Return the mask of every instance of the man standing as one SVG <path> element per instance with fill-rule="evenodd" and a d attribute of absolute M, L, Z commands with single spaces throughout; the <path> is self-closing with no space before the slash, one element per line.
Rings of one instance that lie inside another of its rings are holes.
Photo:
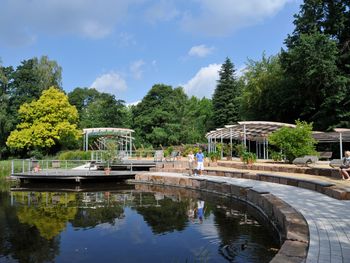
<path fill-rule="evenodd" d="M 197 164 L 197 169 L 200 175 L 202 175 L 202 171 L 204 170 L 204 154 L 203 154 L 201 149 L 198 150 L 200 151 L 196 154 L 195 158 L 196 156 Z"/>

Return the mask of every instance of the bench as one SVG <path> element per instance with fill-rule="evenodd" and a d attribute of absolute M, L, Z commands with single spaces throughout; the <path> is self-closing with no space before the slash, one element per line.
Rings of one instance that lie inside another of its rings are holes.
<path fill-rule="evenodd" d="M 178 156 L 179 154 L 179 152 L 178 151 L 174 151 L 172 152 L 171 152 L 170 156 L 168 156 L 164 159 L 168 162 L 174 162 Z"/>
<path fill-rule="evenodd" d="M 319 159 L 322 160 L 328 160 L 332 158 L 332 152 L 326 151 L 324 152 L 318 152 L 319 155 Z"/>
<path fill-rule="evenodd" d="M 156 150 L 154 156 L 154 161 L 157 162 L 162 162 L 164 157 L 164 151 L 162 150 Z"/>
<path fill-rule="evenodd" d="M 341 159 L 334 159 L 330 161 L 329 165 L 333 168 L 340 168 L 341 165 L 343 165 L 343 160 Z"/>

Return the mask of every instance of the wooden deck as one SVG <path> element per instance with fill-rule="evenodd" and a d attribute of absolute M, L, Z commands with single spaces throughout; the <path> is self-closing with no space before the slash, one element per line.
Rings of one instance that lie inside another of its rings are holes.
<path fill-rule="evenodd" d="M 78 183 L 84 181 L 97 181 L 101 182 L 106 181 L 113 181 L 130 179 L 134 179 L 136 172 L 132 171 L 111 171 L 109 175 L 105 175 L 104 171 L 94 170 L 74 170 L 52 169 L 43 170 L 36 172 L 31 172 L 15 173 L 11 175 L 11 179 L 17 179 L 21 181 L 72 181 Z"/>

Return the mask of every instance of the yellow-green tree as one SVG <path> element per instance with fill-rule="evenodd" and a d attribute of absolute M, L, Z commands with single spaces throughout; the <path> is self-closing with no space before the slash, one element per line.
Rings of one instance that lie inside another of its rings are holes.
<path fill-rule="evenodd" d="M 37 150 L 43 152 L 48 152 L 52 147 L 74 141 L 78 140 L 81 135 L 80 131 L 77 129 L 78 117 L 77 109 L 69 103 L 68 98 L 64 93 L 55 87 L 52 87 L 42 92 L 41 98 L 30 103 L 24 103 L 20 108 L 18 112 L 20 117 L 21 122 L 17 126 L 16 130 L 12 131 L 6 142 L 7 146 L 18 151 L 24 151 Z"/>

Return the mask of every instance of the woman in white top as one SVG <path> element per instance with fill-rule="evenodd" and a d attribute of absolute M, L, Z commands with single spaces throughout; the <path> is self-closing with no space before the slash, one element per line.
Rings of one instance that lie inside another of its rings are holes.
<path fill-rule="evenodd" d="M 340 174 L 343 180 L 350 180 L 350 177 L 348 172 L 350 171 L 350 151 L 345 151 L 345 157 L 343 159 L 343 163 L 340 167 Z"/>
<path fill-rule="evenodd" d="M 190 151 L 187 157 L 188 157 L 189 171 L 190 175 L 192 174 L 193 168 L 194 159 L 194 155 L 192 151 Z"/>

